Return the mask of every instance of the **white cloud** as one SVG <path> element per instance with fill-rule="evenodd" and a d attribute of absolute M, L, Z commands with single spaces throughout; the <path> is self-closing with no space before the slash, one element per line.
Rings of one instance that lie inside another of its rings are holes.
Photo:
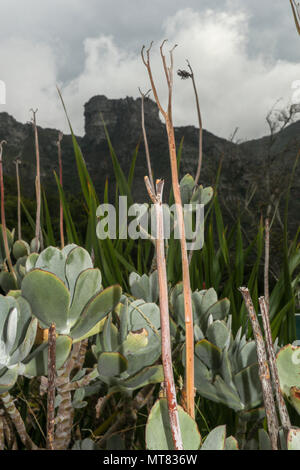
<path fill-rule="evenodd" d="M 209 9 L 202 13 L 189 9 L 183 9 L 166 19 L 163 28 L 164 32 L 163 37 L 168 37 L 170 45 L 178 42 L 178 47 L 174 53 L 174 72 L 179 68 L 186 68 L 186 57 L 190 60 L 194 70 L 200 98 L 204 127 L 217 135 L 228 137 L 238 125 L 240 129 L 239 137 L 258 137 L 266 132 L 265 116 L 276 100 L 281 97 L 291 98 L 291 85 L 294 80 L 300 79 L 299 64 L 286 61 L 271 61 L 260 55 L 250 58 L 247 51 L 248 26 L 249 18 L 243 13 L 215 12 Z M 60 128 L 66 131 L 66 122 L 55 89 L 60 59 L 56 51 L 48 45 L 13 39 L 1 44 L 0 62 L 3 66 L 0 78 L 6 81 L 8 92 L 6 109 L 0 105 L 0 110 L 6 110 L 22 121 L 28 120 L 28 108 L 39 107 L 39 123 L 44 126 Z M 135 51 L 131 53 L 124 47 L 117 46 L 113 36 L 100 35 L 94 38 L 87 38 L 84 43 L 85 58 L 81 73 L 69 82 L 60 84 L 74 129 L 79 134 L 83 134 L 83 104 L 95 94 L 104 94 L 110 98 L 122 98 L 126 96 L 139 96 L 138 85 L 146 91 L 149 87 L 148 78 L 139 54 Z M 174 125 L 197 124 L 192 85 L 190 81 L 182 81 L 174 76 Z M 153 47 L 152 64 L 160 95 L 164 105 L 167 96 L 159 54 L 159 45 L 162 40 L 158 37 Z M 141 47 L 137 44 L 137 51 Z"/>

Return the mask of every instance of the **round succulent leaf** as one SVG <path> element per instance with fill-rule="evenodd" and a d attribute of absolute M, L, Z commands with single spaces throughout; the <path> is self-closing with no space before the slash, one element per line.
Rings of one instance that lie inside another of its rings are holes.
<path fill-rule="evenodd" d="M 88 303 L 96 294 L 100 292 L 101 288 L 101 274 L 99 269 L 95 269 L 89 268 L 89 269 L 82 271 L 77 278 L 76 282 L 69 312 L 68 316 L 70 328 L 74 325 L 79 318 L 85 307 Z"/>
<path fill-rule="evenodd" d="M 133 391 L 151 384 L 161 383 L 164 379 L 164 377 L 162 365 L 156 365 L 154 366 L 146 367 L 137 373 L 125 379 L 119 381 L 118 390 L 123 391 Z M 110 390 L 112 393 L 116 388 Z"/>
<path fill-rule="evenodd" d="M 229 437 L 225 439 L 225 446 L 224 450 L 231 450 L 229 451 L 235 450 L 239 450 L 239 447 L 238 442 L 233 436 L 229 436 Z"/>
<path fill-rule="evenodd" d="M 16 368 L 4 369 L 0 370 L 0 393 L 4 393 L 11 389 L 15 384 L 18 378 L 18 367 L 14 367 Z"/>
<path fill-rule="evenodd" d="M 17 285 L 16 280 L 12 273 L 11 273 L 7 271 L 2 271 L 0 274 L 0 285 L 2 289 L 5 293 L 7 293 L 11 290 L 13 290 L 17 289 L 18 286 Z"/>
<path fill-rule="evenodd" d="M 104 352 L 99 355 L 98 364 L 97 368 L 100 376 L 109 377 L 115 377 L 120 375 L 127 370 L 128 364 L 127 360 L 121 353 L 117 352 Z"/>
<path fill-rule="evenodd" d="M 158 276 L 157 271 L 155 271 L 149 275 L 144 274 L 140 276 L 136 273 L 131 273 L 129 278 L 129 282 L 131 290 L 132 295 L 138 299 L 142 299 L 146 302 L 152 302 L 156 303 L 158 299 Z"/>
<path fill-rule="evenodd" d="M 218 301 L 209 307 L 209 308 L 206 312 L 206 316 L 212 315 L 213 319 L 216 320 L 223 320 L 228 314 L 230 310 L 230 301 L 226 298 L 223 299 Z M 202 305 L 203 307 L 203 302 Z"/>
<path fill-rule="evenodd" d="M 264 429 L 259 429 L 258 433 L 259 449 L 260 450 L 272 450 L 272 447 L 269 435 L 268 434 Z"/>
<path fill-rule="evenodd" d="M 289 430 L 287 438 L 287 449 L 290 450 L 300 450 L 300 428 L 294 428 Z"/>
<path fill-rule="evenodd" d="M 259 377 L 259 370 L 258 365 L 259 364 L 255 363 L 242 370 L 238 373 L 234 375 L 234 382 L 239 394 L 240 398 L 243 403 L 246 410 L 249 410 L 258 407 L 262 402 L 262 394 L 261 383 Z"/>
<path fill-rule="evenodd" d="M 290 400 L 292 404 L 300 416 L 300 387 L 294 387 L 296 386 L 290 388 Z"/>
<path fill-rule="evenodd" d="M 235 353 L 237 363 L 240 370 L 249 366 L 252 364 L 257 363 L 257 358 L 256 345 L 254 340 L 248 342 L 243 346 L 241 348 L 237 348 L 236 355 Z"/>
<path fill-rule="evenodd" d="M 222 355 L 221 357 L 221 350 L 216 346 L 207 340 L 204 339 L 197 342 L 195 346 L 195 354 L 208 368 L 212 370 L 216 370 L 220 367 Z"/>
<path fill-rule="evenodd" d="M 229 384 L 227 384 L 219 374 L 214 379 L 214 385 L 216 394 L 218 398 L 216 402 L 222 403 L 234 410 L 234 411 L 239 412 L 245 408 L 244 404 L 242 402 L 236 389 Z"/>
<path fill-rule="evenodd" d="M 231 333 L 227 328 L 226 324 L 222 321 L 216 320 L 208 327 L 206 332 L 206 336 L 209 341 L 214 344 L 220 349 L 222 350 L 225 346 Z"/>
<path fill-rule="evenodd" d="M 9 365 L 18 364 L 16 363 L 23 362 L 29 354 L 34 344 L 36 336 L 37 331 L 38 321 L 37 319 L 33 318 L 29 324 L 25 336 L 22 340 L 18 347 L 11 356 L 9 363 Z"/>
<path fill-rule="evenodd" d="M 214 192 L 212 187 L 209 187 L 203 188 L 202 184 L 195 192 L 191 200 L 192 203 L 196 203 L 205 205 L 209 203 L 213 196 L 213 194 Z"/>
<path fill-rule="evenodd" d="M 7 317 L 5 327 L 4 334 L 5 332 L 5 344 L 7 353 L 10 354 L 13 350 L 13 348 L 15 345 L 17 333 L 17 327 L 19 315 L 18 309 L 15 307 L 11 309 Z"/>
<path fill-rule="evenodd" d="M 18 240 L 14 243 L 13 248 L 13 254 L 16 260 L 17 260 L 22 257 L 27 256 L 30 254 L 30 247 L 26 241 L 22 240 Z"/>
<path fill-rule="evenodd" d="M 52 323 L 56 323 L 56 332 L 62 334 L 69 333 L 68 320 L 68 313 L 70 300 L 70 296 L 69 292 L 61 279 L 60 279 L 52 273 L 39 269 L 35 269 L 26 274 L 23 280 L 21 288 L 23 297 L 29 302 L 33 315 L 39 319 L 44 325 L 50 327 Z"/>
<path fill-rule="evenodd" d="M 104 325 L 106 320 L 106 318 L 104 318 L 99 322 L 90 330 L 87 333 L 80 337 L 75 339 L 73 339 L 73 343 L 77 343 L 92 336 L 98 335 L 96 336 L 99 337 L 99 332 L 100 334 L 103 330 Z"/>
<path fill-rule="evenodd" d="M 158 306 L 154 303 L 145 303 L 143 300 L 139 299 L 128 304 L 128 307 L 124 306 L 123 308 L 128 308 L 127 312 L 128 318 L 128 329 L 131 331 L 135 331 L 144 328 L 150 329 L 149 328 L 158 330 L 160 327 L 160 311 Z"/>
<path fill-rule="evenodd" d="M 226 445 L 226 425 L 222 425 L 213 429 L 207 436 L 202 446 L 201 445 L 201 450 L 224 450 Z"/>
<path fill-rule="evenodd" d="M 174 450 L 174 446 L 170 424 L 167 401 L 166 398 L 161 398 L 156 401 L 151 410 L 146 425 L 146 446 L 148 450 Z M 201 444 L 201 437 L 196 423 L 189 414 L 184 411 L 182 407 L 178 405 L 177 408 L 178 410 L 179 422 L 184 450 L 198 450 Z"/>
<path fill-rule="evenodd" d="M 48 343 L 43 343 L 35 349 L 28 357 L 26 361 L 24 360 L 25 368 L 23 375 L 30 378 L 38 376 L 47 376 L 48 372 Z M 60 369 L 68 358 L 71 351 L 72 344 L 72 340 L 69 336 L 63 335 L 59 335 L 56 339 L 56 370 Z"/>
<path fill-rule="evenodd" d="M 0 313 L 1 311 L 0 318 L 0 336 L 4 341 L 5 339 L 5 327 L 7 318 L 9 314 L 13 308 L 17 308 L 17 304 L 16 299 L 10 296 L 4 296 L 0 294 Z"/>
<path fill-rule="evenodd" d="M 39 256 L 38 253 L 32 253 L 27 257 L 25 265 L 25 269 L 26 273 L 30 271 L 35 268 L 35 266 Z"/>
<path fill-rule="evenodd" d="M 90 331 L 96 324 L 110 312 L 114 309 L 114 308 L 119 302 L 121 295 L 122 290 L 120 286 L 116 285 L 107 288 L 92 298 L 86 306 L 82 312 L 79 319 L 71 330 L 71 335 L 73 339 L 75 339 L 84 335 Z"/>
<path fill-rule="evenodd" d="M 65 266 L 66 260 L 64 254 L 57 247 L 50 246 L 43 250 L 40 254 L 36 262 L 35 267 L 45 271 L 50 272 L 54 274 L 62 281 L 66 284 L 65 273 Z"/>
<path fill-rule="evenodd" d="M 280 383 L 280 387 L 282 391 L 286 397 L 290 398 L 290 393 L 291 387 L 296 387 L 300 388 L 300 347 L 294 346 L 289 344 L 280 349 L 281 350 L 277 353 L 276 360 Z"/>
<path fill-rule="evenodd" d="M 189 174 L 187 174 L 181 179 L 180 184 L 180 190 L 182 202 L 183 206 L 185 204 L 189 204 L 193 194 L 193 190 L 195 186 L 195 182 L 193 177 Z"/>
<path fill-rule="evenodd" d="M 215 288 L 211 288 L 207 290 L 202 297 L 201 306 L 201 313 L 203 314 L 207 312 L 209 308 L 218 302 L 218 297 L 216 291 L 213 289 Z"/>
<path fill-rule="evenodd" d="M 84 248 L 76 246 L 78 247 L 72 249 L 68 254 L 66 259 L 65 268 L 65 274 L 70 292 L 71 298 L 73 298 L 73 294 L 78 277 L 82 271 L 93 268 L 93 264 L 90 255 Z M 101 278 L 100 279 L 100 286 L 101 284 Z"/>

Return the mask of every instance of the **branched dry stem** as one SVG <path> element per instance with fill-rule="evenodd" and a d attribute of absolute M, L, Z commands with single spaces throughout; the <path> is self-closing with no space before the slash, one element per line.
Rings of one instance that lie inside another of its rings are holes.
<path fill-rule="evenodd" d="M 174 129 L 172 121 L 172 102 L 173 66 L 173 52 L 175 45 L 170 51 L 170 68 L 167 67 L 166 60 L 163 51 L 163 47 L 166 41 L 163 42 L 160 47 L 160 52 L 168 87 L 168 106 L 166 112 L 161 105 L 157 92 L 150 63 L 150 53 L 152 42 L 146 53 L 146 59 L 143 46 L 141 53 L 143 62 L 146 67 L 150 81 L 154 97 L 158 107 L 165 121 L 168 138 L 169 150 L 172 178 L 172 184 L 176 208 L 181 247 L 181 252 L 183 279 L 184 300 L 185 310 L 186 340 L 186 372 L 185 383 L 186 401 L 185 406 L 189 414 L 194 418 L 195 414 L 194 399 L 195 392 L 194 387 L 194 344 L 193 321 L 189 269 L 183 211 L 179 182 L 177 164 L 175 138 Z"/>

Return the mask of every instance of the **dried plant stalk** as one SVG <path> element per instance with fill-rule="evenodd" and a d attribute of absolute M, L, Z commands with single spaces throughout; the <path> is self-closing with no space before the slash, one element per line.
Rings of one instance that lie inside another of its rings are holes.
<path fill-rule="evenodd" d="M 40 171 L 40 161 L 39 146 L 38 133 L 36 121 L 36 116 L 37 110 L 30 109 L 33 114 L 32 123 L 34 131 L 35 142 L 36 162 L 36 177 L 35 181 L 36 197 L 36 201 L 37 205 L 36 210 L 36 225 L 35 230 L 36 250 L 39 251 L 42 245 L 41 222 L 41 194 Z"/>
<path fill-rule="evenodd" d="M 242 287 L 238 290 L 242 293 L 252 326 L 257 352 L 259 371 L 259 375 L 261 383 L 266 414 L 269 434 L 272 448 L 274 450 L 278 450 L 278 434 L 279 428 L 271 381 L 270 373 L 268 364 L 266 351 L 262 334 L 260 327 L 248 288 Z"/>
<path fill-rule="evenodd" d="M 191 417 L 195 418 L 194 394 L 195 396 L 194 381 L 194 343 L 193 320 L 190 281 L 189 266 L 186 241 L 183 210 L 179 182 L 177 164 L 175 137 L 172 116 L 172 101 L 173 79 L 173 52 L 175 45 L 170 52 L 170 67 L 167 66 L 165 55 L 163 53 L 163 48 L 165 41 L 160 45 L 160 52 L 167 83 L 168 87 L 168 106 L 166 112 L 162 107 L 157 92 L 150 63 L 150 51 L 152 43 L 146 53 L 146 60 L 144 56 L 144 46 L 141 52 L 143 62 L 147 69 L 154 97 L 158 107 L 165 120 L 168 140 L 172 179 L 172 185 L 176 207 L 176 212 L 180 239 L 183 281 L 183 286 L 185 313 L 186 345 L 186 370 L 185 381 L 186 403 L 186 408 Z"/>
<path fill-rule="evenodd" d="M 272 378 L 275 391 L 277 403 L 282 426 L 285 431 L 287 431 L 291 428 L 291 424 L 286 405 L 283 396 L 281 392 L 278 371 L 276 363 L 276 359 L 272 337 L 267 303 L 264 297 L 260 297 L 259 300 L 263 323 L 264 330 L 265 334 L 265 340 L 267 348 L 268 355 Z"/>
<path fill-rule="evenodd" d="M 54 323 L 52 323 L 49 329 L 48 338 L 48 382 L 47 405 L 47 449 L 54 450 L 54 438 L 55 416 L 55 396 L 56 364 L 56 328 Z"/>
<path fill-rule="evenodd" d="M 156 254 L 159 289 L 159 301 L 160 307 L 161 329 L 162 359 L 169 416 L 173 442 L 175 450 L 183 450 L 182 438 L 180 429 L 175 386 L 173 372 L 172 359 L 170 329 L 169 309 L 168 302 L 168 291 L 165 254 L 164 247 L 163 209 L 162 204 L 162 197 L 164 184 L 163 180 L 157 180 L 156 185 L 156 195 L 152 191 L 151 184 L 148 177 L 145 177 L 145 182 L 150 198 L 154 204 L 156 217 Z"/>
<path fill-rule="evenodd" d="M 21 161 L 18 157 L 14 162 L 16 166 L 16 170 L 17 190 L 17 208 L 18 228 L 18 240 L 20 240 L 22 239 L 21 228 L 21 196 L 20 183 L 19 166 L 21 163 Z"/>

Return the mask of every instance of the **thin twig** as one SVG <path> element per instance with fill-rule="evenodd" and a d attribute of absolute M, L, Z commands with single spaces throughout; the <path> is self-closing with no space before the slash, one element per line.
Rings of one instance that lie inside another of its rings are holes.
<path fill-rule="evenodd" d="M 264 297 L 260 297 L 259 301 L 263 324 L 265 335 L 265 340 L 267 348 L 269 362 L 272 376 L 273 384 L 275 391 L 277 403 L 278 408 L 282 426 L 286 432 L 291 428 L 291 424 L 286 405 L 280 388 L 280 384 L 273 342 L 272 339 L 271 329 L 268 310 L 268 306 Z"/>
<path fill-rule="evenodd" d="M 54 438 L 55 416 L 55 394 L 56 388 L 55 384 L 56 376 L 56 330 L 55 323 L 52 323 L 49 329 L 48 338 L 48 382 L 47 405 L 47 449 L 54 450 Z"/>
<path fill-rule="evenodd" d="M 249 316 L 252 326 L 256 346 L 258 361 L 259 373 L 262 389 L 267 421 L 271 444 L 273 450 L 278 450 L 278 434 L 279 428 L 278 421 L 272 388 L 270 373 L 268 364 L 266 351 L 261 330 L 248 288 L 242 287 L 239 289 L 242 294 Z"/>
<path fill-rule="evenodd" d="M 195 393 L 194 384 L 194 344 L 193 321 L 190 280 L 189 268 L 183 210 L 179 183 L 176 152 L 175 134 L 172 119 L 172 94 L 173 60 L 173 54 L 174 47 L 170 52 L 171 64 L 168 69 L 165 57 L 163 53 L 163 46 L 165 42 L 163 40 L 160 51 L 169 91 L 168 107 L 166 112 L 162 107 L 159 100 L 152 73 L 149 54 L 152 43 L 147 51 L 147 60 L 144 56 L 144 46 L 142 49 L 142 59 L 147 69 L 152 89 L 156 103 L 165 120 L 168 140 L 172 179 L 172 186 L 176 205 L 176 209 L 181 247 L 181 252 L 185 313 L 186 339 L 186 369 L 185 384 L 187 401 L 186 406 L 188 412 L 193 419 L 195 415 L 194 397 Z"/>
<path fill-rule="evenodd" d="M 36 210 L 36 219 L 35 236 L 35 240 L 36 244 L 35 248 L 38 253 L 42 245 L 41 221 L 41 193 L 40 170 L 40 161 L 39 146 L 38 133 L 36 121 L 36 114 L 38 110 L 31 109 L 33 115 L 32 119 L 32 123 L 34 131 L 35 141 L 36 165 L 36 177 L 35 181 L 36 197 L 36 201 L 37 205 Z"/>
<path fill-rule="evenodd" d="M 154 204 L 156 216 L 156 253 L 159 289 L 159 296 L 161 327 L 162 358 L 166 391 L 168 410 L 173 441 L 175 450 L 183 450 L 183 447 L 177 405 L 176 392 L 173 373 L 172 356 L 171 348 L 170 329 L 169 307 L 168 302 L 168 290 L 164 244 L 163 210 L 162 205 L 162 199 L 164 180 L 157 180 L 156 185 L 156 195 L 153 191 L 148 177 L 145 177 L 145 183 L 150 197 Z"/>
<path fill-rule="evenodd" d="M 139 89 L 141 96 L 141 112 L 142 128 L 144 143 L 145 148 L 146 158 L 148 169 L 148 173 L 153 193 L 155 190 L 153 178 L 149 148 L 145 125 L 144 104 L 144 100 L 149 94 L 151 90 L 148 90 L 145 94 L 141 91 L 140 87 Z"/>
<path fill-rule="evenodd" d="M 14 162 L 16 166 L 16 170 L 17 190 L 17 208 L 18 228 L 18 240 L 20 240 L 22 239 L 21 230 L 21 197 L 20 184 L 19 167 L 20 163 L 21 165 L 21 161 L 18 157 Z"/>

